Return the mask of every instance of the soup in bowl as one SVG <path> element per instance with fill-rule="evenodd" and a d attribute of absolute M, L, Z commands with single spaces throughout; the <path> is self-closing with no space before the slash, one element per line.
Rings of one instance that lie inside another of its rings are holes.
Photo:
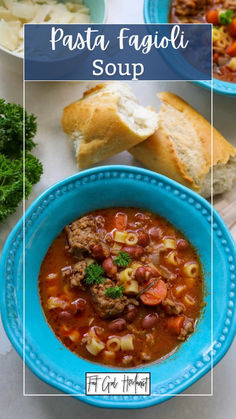
<path fill-rule="evenodd" d="M 207 201 L 189 189 L 161 175 L 141 168 L 125 166 L 106 166 L 83 171 L 61 181 L 49 188 L 36 199 L 12 231 L 4 246 L 0 266 L 0 298 L 1 316 L 5 330 L 14 347 L 23 358 L 30 369 L 41 379 L 52 386 L 83 401 L 100 407 L 121 408 L 141 408 L 162 402 L 183 391 L 205 374 L 224 356 L 234 337 L 236 325 L 236 314 L 234 301 L 235 273 L 235 246 L 229 232 L 220 217 Z M 150 395 L 86 395 L 86 373 L 117 374 L 121 371 L 151 374 Z M 84 252 L 82 258 L 72 249 L 72 233 L 84 217 L 92 217 L 92 224 L 96 223 L 103 251 L 99 256 L 100 248 L 93 248 L 90 256 Z M 84 291 L 75 286 L 81 278 L 79 269 L 74 277 L 70 275 L 76 264 L 86 259 L 87 280 L 83 279 Z M 109 314 L 114 313 L 116 297 L 123 298 L 122 303 L 126 307 L 113 317 L 101 317 L 107 310 L 107 300 L 103 306 L 104 292 L 108 293 Z M 96 341 L 102 346 L 102 350 L 93 356 L 88 350 L 95 335 L 95 351 L 100 349 Z M 131 296 L 128 288 L 130 271 L 132 280 L 138 282 L 138 296 L 136 283 Z M 153 350 L 147 341 L 158 335 Z M 102 299 L 98 298 L 96 285 L 103 288 Z M 113 351 L 107 348 L 108 338 L 117 338 L 111 344 Z M 113 236 L 111 242 L 102 239 L 108 234 Z M 184 311 L 177 313 L 167 312 L 170 308 Z M 85 284 L 94 280 L 94 275 L 100 284 Z M 122 337 L 131 335 L 132 339 L 125 339 L 121 348 Z M 143 343 L 143 351 L 138 340 L 139 332 Z M 62 301 L 66 304 L 61 308 L 55 306 Z M 117 279 L 113 276 L 115 268 L 119 274 Z M 124 294 L 119 297 L 116 286 Z M 103 286 L 116 289 L 108 292 Z M 153 233 L 152 227 L 159 229 L 157 234 Z M 122 324 L 112 323 L 122 318 Z M 135 246 L 143 249 L 134 253 Z M 32 389 L 26 387 L 26 393 L 31 393 Z M 136 273 L 140 266 L 134 266 L 135 262 L 143 268 Z M 133 304 L 130 315 L 128 305 Z M 133 305 L 137 310 L 133 318 Z M 97 268 L 88 269 L 93 263 Z M 118 347 L 119 351 L 114 351 L 114 344 Z M 128 263 L 127 267 L 118 265 Z M 22 251 L 25 243 L 24 258 Z M 186 323 L 189 319 L 189 331 Z"/>
<path fill-rule="evenodd" d="M 215 78 L 228 82 L 236 83 L 236 4 L 235 0 L 172 0 L 169 19 L 171 23 L 209 23 L 213 25 L 212 35 L 213 43 L 213 74 Z"/>
<path fill-rule="evenodd" d="M 178 230 L 164 219 L 150 212 L 133 208 L 109 208 L 95 211 L 77 219 L 65 227 L 62 233 L 52 243 L 42 264 L 39 277 L 39 288 L 42 305 L 48 322 L 56 335 L 67 347 L 81 357 L 104 364 L 125 368 L 162 360 L 177 349 L 181 341 L 185 341 L 190 334 L 194 332 L 203 304 L 203 273 L 198 255 L 189 242 Z"/>

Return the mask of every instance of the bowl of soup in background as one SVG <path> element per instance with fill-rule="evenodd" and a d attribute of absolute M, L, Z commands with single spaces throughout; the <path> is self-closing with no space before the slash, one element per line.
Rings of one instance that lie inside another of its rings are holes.
<path fill-rule="evenodd" d="M 23 268 L 23 258 L 22 254 L 24 238 L 23 219 L 19 221 L 7 239 L 2 254 L 0 267 L 1 279 L 0 304 L 3 323 L 6 332 L 15 349 L 25 360 L 30 369 L 42 380 L 64 392 L 72 395 L 87 403 L 102 407 L 119 408 L 139 408 L 146 407 L 162 402 L 186 389 L 206 373 L 225 355 L 235 335 L 236 319 L 234 292 L 236 277 L 235 273 L 236 258 L 235 245 L 227 228 L 218 214 L 207 201 L 189 189 L 163 176 L 147 170 L 128 166 L 106 166 L 87 170 L 65 179 L 46 190 L 34 201 L 25 214 L 25 272 Z M 195 332 L 180 347 L 174 354 L 162 362 L 143 365 L 136 368 L 125 370 L 96 363 L 80 358 L 62 345 L 46 322 L 40 302 L 38 287 L 38 277 L 41 264 L 48 249 L 55 238 L 69 222 L 93 210 L 111 207 L 131 207 L 149 210 L 165 218 L 184 234 L 197 251 L 204 270 L 205 290 L 204 302 L 205 306 Z M 85 373 L 107 373 L 112 372 L 128 371 L 151 373 L 151 396 L 132 395 L 114 396 L 85 395 Z"/>
<path fill-rule="evenodd" d="M 106 0 L 83 0 L 84 4 L 90 9 L 91 20 L 93 24 L 94 23 L 100 24 L 105 23 L 106 18 L 107 14 L 107 7 Z M 9 50 L 0 45 L 0 51 L 2 59 L 10 61 L 9 62 L 9 64 L 16 64 L 17 68 L 22 70 L 22 64 L 23 54 Z M 58 3 L 62 3 L 66 1 L 64 0 L 58 0 Z"/>
<path fill-rule="evenodd" d="M 144 0 L 144 5 L 143 9 L 144 19 L 145 23 L 168 23 L 172 0 Z M 213 78 L 213 91 L 216 93 L 232 96 L 236 96 L 236 83 L 232 83 L 220 80 Z M 193 82 L 204 88 L 211 89 L 211 81 L 199 81 L 197 82 Z"/>

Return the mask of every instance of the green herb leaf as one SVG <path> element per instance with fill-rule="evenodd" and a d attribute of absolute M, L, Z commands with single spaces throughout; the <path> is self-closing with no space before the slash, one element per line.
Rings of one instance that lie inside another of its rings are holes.
<path fill-rule="evenodd" d="M 36 145 L 33 140 L 37 130 L 36 118 L 33 114 L 29 114 L 24 110 L 22 106 L 14 103 L 7 103 L 4 99 L 0 99 L 0 152 L 8 157 L 13 158 L 19 158 L 23 149 L 23 127 L 25 131 L 25 151 L 31 151 Z"/>
<path fill-rule="evenodd" d="M 15 211 L 18 205 L 23 199 L 23 159 L 22 154 L 19 159 L 11 159 L 7 157 L 0 153 L 0 223 L 4 221 L 6 217 L 7 217 Z M 34 156 L 29 153 L 26 153 L 25 158 L 25 199 L 29 196 L 33 185 L 38 182 L 43 171 L 42 165 L 40 161 Z"/>
<path fill-rule="evenodd" d="M 123 292 L 124 290 L 123 286 L 118 286 L 117 284 L 117 286 L 106 288 L 105 293 L 106 297 L 107 295 L 108 297 L 113 299 L 120 298 L 123 296 Z"/>
<path fill-rule="evenodd" d="M 124 268 L 128 266 L 131 260 L 131 258 L 129 254 L 125 252 L 121 251 L 117 254 L 119 255 L 114 259 L 114 263 L 119 267 L 124 267 Z"/>
<path fill-rule="evenodd" d="M 232 22 L 234 14 L 233 10 L 226 10 L 225 12 L 221 12 L 219 15 L 219 20 L 220 24 L 224 25 L 228 25 Z"/>
<path fill-rule="evenodd" d="M 86 269 L 85 283 L 88 285 L 91 285 L 103 283 L 105 280 L 104 276 L 103 278 L 104 271 L 102 267 L 98 264 L 92 263 Z"/>

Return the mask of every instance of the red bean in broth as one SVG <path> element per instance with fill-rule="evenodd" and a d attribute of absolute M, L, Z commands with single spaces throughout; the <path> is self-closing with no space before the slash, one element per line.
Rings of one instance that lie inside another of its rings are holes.
<path fill-rule="evenodd" d="M 124 317 L 128 323 L 132 323 L 134 321 L 138 314 L 138 310 L 136 306 L 133 304 L 128 304 L 125 309 Z"/>
<path fill-rule="evenodd" d="M 153 227 L 149 229 L 149 234 L 152 239 L 158 241 L 156 240 L 160 240 L 163 234 L 162 230 L 158 227 Z"/>
<path fill-rule="evenodd" d="M 100 261 L 104 260 L 107 256 L 106 257 L 104 249 L 101 244 L 95 244 L 94 248 L 93 246 L 92 254 L 95 259 Z"/>
<path fill-rule="evenodd" d="M 75 300 L 71 303 L 71 307 L 74 314 L 81 312 L 83 312 L 85 310 L 87 303 L 87 301 L 86 300 L 82 298 L 79 298 Z"/>
<path fill-rule="evenodd" d="M 62 320 L 68 321 L 72 319 L 72 314 L 65 310 L 63 311 L 62 311 L 58 314 L 58 318 L 60 318 Z"/>
<path fill-rule="evenodd" d="M 154 266 L 148 266 L 147 265 L 146 270 L 149 274 L 148 276 L 147 274 L 147 279 L 149 279 L 153 277 L 156 277 L 158 273 L 157 268 L 156 270 Z"/>
<path fill-rule="evenodd" d="M 135 279 L 140 283 L 144 282 L 146 279 L 146 274 L 147 272 L 145 267 L 141 266 L 137 268 L 135 272 Z"/>
<path fill-rule="evenodd" d="M 179 239 L 181 240 L 178 240 L 177 245 L 177 250 L 181 251 L 182 250 L 186 250 L 188 247 L 189 246 L 187 241 L 183 239 Z"/>
<path fill-rule="evenodd" d="M 158 314 L 154 313 L 149 313 L 151 314 L 146 315 L 143 319 L 141 324 L 144 329 L 148 329 L 154 327 L 156 324 L 158 320 Z"/>
<path fill-rule="evenodd" d="M 114 320 L 109 323 L 108 327 L 111 332 L 119 332 L 125 329 L 127 325 L 126 320 L 122 318 L 119 318 Z"/>
<path fill-rule="evenodd" d="M 150 239 L 148 233 L 147 233 L 143 231 L 139 231 L 138 234 L 138 245 L 143 246 L 141 247 L 146 247 L 149 243 Z"/>
<path fill-rule="evenodd" d="M 115 276 L 118 270 L 117 266 L 114 263 L 111 257 L 109 257 L 103 261 L 102 266 L 104 270 L 107 274 L 109 276 Z"/>
<path fill-rule="evenodd" d="M 124 246 L 121 250 L 129 254 L 131 258 L 139 260 L 137 259 L 139 259 L 143 256 L 144 252 L 144 251 L 143 247 L 136 245 L 138 246 Z"/>

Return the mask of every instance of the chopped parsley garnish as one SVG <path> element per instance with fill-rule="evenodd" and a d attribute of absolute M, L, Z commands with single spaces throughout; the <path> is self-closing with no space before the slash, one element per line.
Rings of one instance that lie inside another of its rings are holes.
<path fill-rule="evenodd" d="M 123 267 L 126 268 L 129 264 L 131 260 L 131 258 L 129 254 L 123 251 L 121 251 L 117 254 L 119 255 L 114 259 L 114 263 L 119 267 Z"/>
<path fill-rule="evenodd" d="M 117 285 L 113 287 L 106 288 L 105 293 L 106 297 L 107 295 L 108 297 L 113 299 L 120 298 L 123 296 L 123 286 L 119 286 Z"/>
<path fill-rule="evenodd" d="M 219 14 L 219 20 L 220 24 L 224 25 L 228 25 L 232 22 L 234 14 L 233 10 L 226 10 L 226 11 Z"/>
<path fill-rule="evenodd" d="M 103 268 L 99 264 L 93 263 L 88 266 L 87 265 L 86 271 L 85 282 L 87 285 L 91 285 L 103 283 L 105 280 L 105 278 L 103 276 L 104 272 Z"/>

